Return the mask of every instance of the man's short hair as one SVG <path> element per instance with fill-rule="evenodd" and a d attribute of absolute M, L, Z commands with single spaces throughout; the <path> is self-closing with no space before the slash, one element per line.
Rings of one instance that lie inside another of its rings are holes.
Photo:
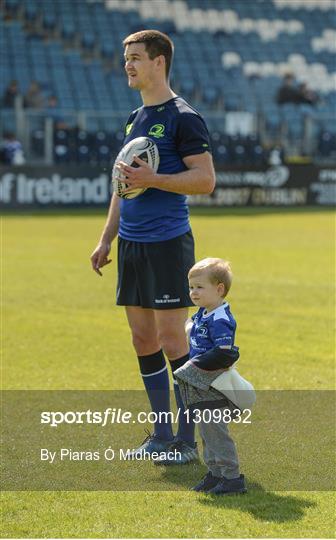
<path fill-rule="evenodd" d="M 123 42 L 124 48 L 132 43 L 144 43 L 146 52 L 151 60 L 161 55 L 165 56 L 166 76 L 168 80 L 174 49 L 173 41 L 165 34 L 156 30 L 144 30 L 132 34 L 125 38 Z"/>
<path fill-rule="evenodd" d="M 202 275 L 206 274 L 211 283 L 216 284 L 216 285 L 222 283 L 224 284 L 225 291 L 223 297 L 227 295 L 231 287 L 233 276 L 230 264 L 229 262 L 219 258 L 206 258 L 196 263 L 190 270 L 188 274 L 188 279 L 193 278 Z"/>

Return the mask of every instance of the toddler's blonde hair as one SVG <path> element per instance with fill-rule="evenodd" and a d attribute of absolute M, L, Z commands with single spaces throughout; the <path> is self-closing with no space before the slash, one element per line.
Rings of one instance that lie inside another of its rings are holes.
<path fill-rule="evenodd" d="M 193 278 L 206 273 L 211 283 L 218 285 L 218 284 L 223 283 L 224 285 L 224 293 L 223 298 L 227 295 L 231 287 L 233 276 L 230 264 L 229 262 L 219 258 L 205 258 L 194 265 L 190 270 L 188 274 L 188 279 Z"/>

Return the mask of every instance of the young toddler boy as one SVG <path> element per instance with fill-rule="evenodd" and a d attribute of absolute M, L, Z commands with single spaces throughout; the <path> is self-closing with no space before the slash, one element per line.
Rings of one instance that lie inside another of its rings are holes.
<path fill-rule="evenodd" d="M 229 305 L 224 299 L 230 290 L 232 279 L 232 272 L 229 262 L 216 258 L 207 258 L 195 264 L 188 273 L 191 301 L 200 308 L 195 315 L 186 322 L 186 329 L 190 343 L 190 360 L 175 372 L 185 406 L 201 415 L 198 424 L 202 440 L 204 461 L 208 468 L 208 472 L 200 482 L 191 489 L 214 494 L 246 493 L 245 476 L 240 474 L 238 457 L 235 445 L 229 433 L 228 424 L 224 422 L 224 408 L 234 409 L 233 405 L 222 393 L 211 387 L 211 383 L 239 359 L 238 347 L 234 345 L 236 326 L 236 322 L 231 313 Z M 209 409 L 210 415 L 202 416 L 204 409 Z M 218 423 L 218 410 L 221 411 L 221 421 Z"/>

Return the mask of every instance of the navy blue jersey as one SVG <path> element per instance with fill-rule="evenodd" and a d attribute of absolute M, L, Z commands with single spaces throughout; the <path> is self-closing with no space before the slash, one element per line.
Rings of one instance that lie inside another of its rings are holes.
<path fill-rule="evenodd" d="M 225 303 L 209 313 L 206 312 L 205 308 L 200 308 L 196 314 L 192 317 L 193 323 L 190 333 L 190 358 L 204 353 L 215 347 L 220 346 L 232 347 L 234 343 L 236 327 L 236 322 L 230 311 L 229 303 Z"/>
<path fill-rule="evenodd" d="M 160 105 L 150 106 L 142 106 L 131 114 L 126 124 L 124 144 L 140 136 L 146 136 L 152 139 L 158 147 L 160 157 L 159 174 L 173 174 L 188 170 L 183 162 L 183 157 L 199 154 L 210 150 L 209 134 L 204 120 L 186 101 L 179 97 L 175 97 Z M 186 196 L 157 189 L 149 188 L 141 195 L 133 199 L 120 199 L 120 222 L 119 235 L 126 240 L 145 242 L 154 242 L 168 240 L 190 231 L 189 217 Z"/>

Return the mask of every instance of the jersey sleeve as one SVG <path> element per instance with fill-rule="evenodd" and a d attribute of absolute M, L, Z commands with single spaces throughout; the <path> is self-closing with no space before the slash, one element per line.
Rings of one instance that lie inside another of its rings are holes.
<path fill-rule="evenodd" d="M 210 139 L 208 130 L 204 121 L 201 117 L 196 114 L 190 113 L 183 113 L 179 115 L 176 136 L 177 150 L 182 158 L 187 156 L 200 154 L 206 151 L 211 152 Z"/>
<path fill-rule="evenodd" d="M 235 332 L 236 326 L 232 322 L 222 318 L 216 320 L 211 322 L 209 330 L 210 334 L 214 347 L 232 347 L 234 344 Z"/>
<path fill-rule="evenodd" d="M 138 109 L 134 111 L 132 111 L 132 112 L 129 116 L 125 124 L 124 125 L 124 132 L 123 145 L 125 142 L 125 140 L 130 133 L 132 129 L 133 125 L 133 121 L 134 121 L 137 115 L 138 111 Z"/>

